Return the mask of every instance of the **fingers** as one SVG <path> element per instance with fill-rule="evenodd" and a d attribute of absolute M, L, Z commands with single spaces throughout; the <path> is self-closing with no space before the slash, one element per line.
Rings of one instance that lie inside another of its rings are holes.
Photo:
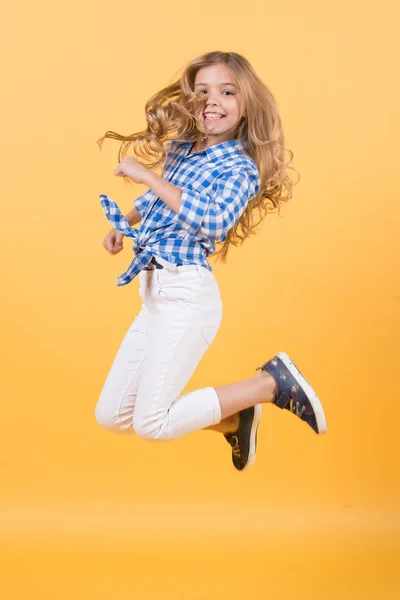
<path fill-rule="evenodd" d="M 115 245 L 105 244 L 104 242 L 104 246 L 108 252 L 109 253 L 113 255 L 116 254 L 122 250 L 123 248 L 122 244 L 120 245 Z"/>
<path fill-rule="evenodd" d="M 105 238 L 103 241 L 103 245 L 104 247 L 107 251 L 108 252 L 112 254 L 113 252 L 113 245 L 108 238 Z"/>
<path fill-rule="evenodd" d="M 103 239 L 103 245 L 106 250 L 111 254 L 116 254 L 123 249 L 123 242 L 122 242 L 124 235 L 120 232 L 113 230 Z"/>
<path fill-rule="evenodd" d="M 114 244 L 114 253 L 116 253 L 122 250 L 123 248 L 123 240 L 124 234 L 123 234 L 120 232 L 116 232 Z"/>
<path fill-rule="evenodd" d="M 120 244 L 116 243 L 113 248 L 113 253 L 115 254 L 119 252 L 123 249 L 123 246 L 121 242 Z"/>

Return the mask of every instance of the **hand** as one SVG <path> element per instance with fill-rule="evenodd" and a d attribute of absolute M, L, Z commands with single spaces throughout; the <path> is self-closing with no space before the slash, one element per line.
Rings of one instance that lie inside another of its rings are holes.
<path fill-rule="evenodd" d="M 124 234 L 120 232 L 115 229 L 112 229 L 103 240 L 103 245 L 108 252 L 113 255 L 118 253 L 123 249 L 123 245 L 122 241 L 124 236 Z"/>
<path fill-rule="evenodd" d="M 137 183 L 145 183 L 146 175 L 149 173 L 149 169 L 143 165 L 133 157 L 127 156 L 119 164 L 114 172 L 114 175 L 119 176 L 126 176 L 130 178 Z"/>

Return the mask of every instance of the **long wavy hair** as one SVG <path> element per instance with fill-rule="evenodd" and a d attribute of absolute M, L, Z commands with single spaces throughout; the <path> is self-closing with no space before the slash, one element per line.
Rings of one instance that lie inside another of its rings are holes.
<path fill-rule="evenodd" d="M 244 138 L 246 154 L 256 161 L 261 180 L 259 193 L 250 200 L 240 219 L 229 231 L 225 240 L 216 254 L 225 262 L 230 243 L 236 247 L 252 234 L 257 234 L 256 229 L 268 212 L 280 212 L 280 206 L 292 198 L 292 189 L 293 183 L 288 174 L 289 169 L 297 171 L 292 165 L 293 152 L 285 148 L 281 117 L 274 97 L 269 89 L 260 79 L 246 58 L 234 52 L 213 51 L 191 60 L 184 68 L 181 77 L 151 97 L 145 105 L 146 130 L 126 136 L 108 130 L 97 142 L 101 148 L 104 139 L 109 138 L 122 141 L 117 160 L 121 162 L 131 145 L 135 157 L 151 169 L 155 169 L 164 163 L 168 148 L 168 142 L 172 139 L 181 142 L 196 142 L 208 133 L 197 115 L 201 115 L 206 105 L 205 95 L 194 91 L 195 79 L 197 73 L 201 68 L 222 63 L 228 66 L 233 73 L 242 96 L 246 113 L 238 125 L 233 138 Z M 285 151 L 289 153 L 289 160 L 285 163 Z M 254 219 L 257 212 L 259 219 Z"/>

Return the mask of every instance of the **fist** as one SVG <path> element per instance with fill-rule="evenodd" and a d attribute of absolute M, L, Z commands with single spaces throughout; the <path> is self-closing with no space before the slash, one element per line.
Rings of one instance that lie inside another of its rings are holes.
<path fill-rule="evenodd" d="M 119 253 L 123 248 L 123 244 L 122 239 L 123 241 L 124 234 L 120 232 L 115 229 L 112 229 L 103 240 L 103 246 L 109 253 L 113 255 Z"/>
<path fill-rule="evenodd" d="M 128 177 L 137 183 L 145 183 L 146 178 L 146 174 L 148 174 L 148 169 L 138 161 L 134 158 L 129 156 L 124 158 L 119 164 L 114 172 L 114 176 L 124 176 Z"/>

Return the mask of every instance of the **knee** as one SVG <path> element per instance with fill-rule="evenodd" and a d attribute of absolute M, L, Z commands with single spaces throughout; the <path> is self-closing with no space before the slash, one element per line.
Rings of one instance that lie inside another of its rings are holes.
<path fill-rule="evenodd" d="M 133 423 L 133 428 L 137 436 L 144 440 L 153 441 L 168 441 L 168 432 L 166 427 L 158 420 L 149 418 L 143 419 L 144 418 L 139 419 L 134 416 Z"/>
<path fill-rule="evenodd" d="M 118 418 L 108 409 L 100 404 L 97 404 L 95 411 L 95 419 L 98 425 L 104 429 L 109 431 L 115 433 L 121 432 L 123 428 Z"/>

